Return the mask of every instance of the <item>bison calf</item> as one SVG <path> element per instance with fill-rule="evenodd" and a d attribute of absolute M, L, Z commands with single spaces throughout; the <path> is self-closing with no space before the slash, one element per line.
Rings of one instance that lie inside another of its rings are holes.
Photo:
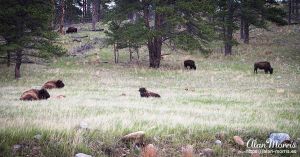
<path fill-rule="evenodd" d="M 50 96 L 46 89 L 41 88 L 43 89 L 40 90 L 36 89 L 31 89 L 27 91 L 26 91 L 21 95 L 20 100 L 37 100 L 46 99 L 50 98 Z"/>
<path fill-rule="evenodd" d="M 43 88 L 47 89 L 58 88 L 63 88 L 64 87 L 64 83 L 60 80 L 54 80 L 46 82 L 43 86 Z"/>
<path fill-rule="evenodd" d="M 184 67 L 188 69 L 192 69 L 196 70 L 196 66 L 194 61 L 192 60 L 185 60 L 184 63 Z"/>
<path fill-rule="evenodd" d="M 68 27 L 68 30 L 67 28 L 66 33 L 77 33 L 77 28 L 73 27 Z"/>
<path fill-rule="evenodd" d="M 139 90 L 141 98 L 142 97 L 154 97 L 159 98 L 160 96 L 160 95 L 146 90 L 146 88 L 140 88 Z"/>
<path fill-rule="evenodd" d="M 270 64 L 269 62 L 265 61 L 261 62 L 256 62 L 254 65 L 254 73 L 258 74 L 257 73 L 257 69 L 261 69 L 265 71 L 266 75 L 269 71 L 270 74 L 273 74 L 273 69 Z"/>

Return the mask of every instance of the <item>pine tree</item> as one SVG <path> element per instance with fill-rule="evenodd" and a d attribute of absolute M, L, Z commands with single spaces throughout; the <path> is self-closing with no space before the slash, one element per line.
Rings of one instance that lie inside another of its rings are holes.
<path fill-rule="evenodd" d="M 217 0 L 215 1 L 214 2 L 214 11 L 212 15 L 213 19 L 214 19 L 219 32 L 220 36 L 224 43 L 224 54 L 227 55 L 231 55 L 232 53 L 232 48 L 236 43 L 235 39 L 233 38 L 233 34 L 237 29 L 238 28 L 236 22 L 237 16 L 236 12 L 238 7 L 238 5 L 237 1 L 233 0 Z"/>
<path fill-rule="evenodd" d="M 60 12 L 59 16 L 60 14 L 60 19 L 59 32 L 62 34 L 64 34 L 64 29 L 63 31 L 64 23 L 65 19 L 64 21 L 65 13 L 65 0 L 60 0 L 60 4 L 59 2 L 60 8 Z"/>
<path fill-rule="evenodd" d="M 8 1 L 0 1 L 0 10 L 2 10 L 0 13 L 0 35 L 6 40 L 6 44 L 0 46 L 0 53 L 9 53 L 10 56 L 13 51 L 15 58 L 15 78 L 21 78 L 20 69 L 24 56 L 44 57 L 48 57 L 55 54 L 61 54 L 62 50 L 60 47 L 52 45 L 51 40 L 55 38 L 55 34 L 52 32 L 50 32 L 50 24 L 52 20 L 51 13 L 53 8 L 51 4 L 51 0 L 29 0 L 25 1 L 17 0 L 12 0 Z M 27 52 L 26 49 L 31 49 L 40 50 L 37 52 Z"/>
<path fill-rule="evenodd" d="M 96 23 L 98 22 L 99 18 L 99 12 L 100 4 L 100 0 L 93 0 L 92 5 L 93 9 L 92 10 L 92 30 L 94 30 L 95 32 L 96 28 Z"/>
<path fill-rule="evenodd" d="M 149 63 L 151 68 L 159 68 L 160 64 L 162 45 L 167 40 L 174 43 L 180 48 L 187 50 L 203 50 L 205 45 L 214 32 L 211 24 L 207 17 L 213 10 L 212 1 L 208 0 L 134 0 L 114 0 L 115 6 L 110 11 L 107 17 L 108 21 L 112 21 L 110 29 L 108 33 L 112 40 L 112 41 L 129 43 L 126 41 L 130 41 L 131 44 L 124 44 L 130 46 L 133 44 L 144 44 L 147 46 L 149 54 Z M 134 13 L 135 13 L 142 17 L 133 22 L 128 21 L 128 15 Z M 134 36 L 138 36 L 138 40 L 131 40 Z M 112 26 L 117 24 L 117 27 Z M 129 27 L 131 29 L 124 29 Z"/>
<path fill-rule="evenodd" d="M 266 28 L 266 22 L 269 21 L 273 22 L 279 25 L 283 25 L 287 23 L 284 19 L 285 14 L 283 9 L 277 6 L 280 4 L 274 0 L 264 1 L 266 0 L 240 0 L 239 5 L 239 14 L 241 23 L 240 27 L 241 37 L 244 41 L 244 43 L 249 44 L 249 36 L 250 26 L 252 25 L 259 28 Z"/>

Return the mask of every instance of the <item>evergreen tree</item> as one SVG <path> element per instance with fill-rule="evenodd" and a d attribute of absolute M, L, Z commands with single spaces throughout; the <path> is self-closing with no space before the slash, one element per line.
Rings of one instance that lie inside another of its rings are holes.
<path fill-rule="evenodd" d="M 203 50 L 204 46 L 213 34 L 213 28 L 208 19 L 208 15 L 212 13 L 213 10 L 212 1 L 208 0 L 134 0 L 114 0 L 115 6 L 110 11 L 107 17 L 108 21 L 112 22 L 108 35 L 112 38 L 113 41 L 122 42 L 130 41 L 131 44 L 127 44 L 127 46 L 134 44 L 144 44 L 147 46 L 149 54 L 149 59 L 150 67 L 155 68 L 159 68 L 160 64 L 162 44 L 167 40 L 177 45 L 181 48 L 187 50 Z M 128 19 L 128 14 L 136 13 L 142 17 L 133 22 Z M 137 40 L 132 37 L 138 36 Z M 122 34 L 115 34 L 120 32 Z M 130 27 L 130 29 L 126 28 Z"/>
<path fill-rule="evenodd" d="M 287 23 L 284 19 L 284 11 L 278 6 L 278 2 L 274 0 L 267 0 L 269 1 L 261 0 L 215 0 L 214 3 L 215 9 L 213 18 L 216 22 L 220 29 L 219 29 L 224 42 L 225 55 L 232 55 L 232 47 L 238 42 L 233 38 L 233 34 L 238 28 L 237 22 L 240 22 L 240 35 L 242 40 L 243 38 L 244 43 L 249 44 L 249 38 L 250 26 L 252 25 L 256 27 L 262 28 L 266 28 L 267 21 L 275 22 L 276 24 L 283 25 Z"/>
<path fill-rule="evenodd" d="M 92 30 L 95 31 L 96 29 L 96 23 L 98 22 L 99 18 L 100 1 L 101 0 L 93 0 L 92 3 L 92 8 L 93 6 L 92 13 Z"/>
<path fill-rule="evenodd" d="M 24 56 L 47 57 L 51 55 L 57 54 L 61 54 L 62 52 L 61 48 L 57 46 L 52 45 L 51 41 L 55 36 L 50 30 L 50 24 L 52 19 L 51 14 L 53 8 L 50 0 L 10 0 L 8 1 L 0 1 L 0 24 L 0 35 L 4 38 L 7 43 L 3 45 L 0 45 L 0 53 L 13 52 L 15 57 L 15 78 L 20 78 L 20 68 L 22 63 L 22 59 Z M 30 52 L 26 51 L 26 49 L 36 49 L 40 51 Z"/>
<path fill-rule="evenodd" d="M 239 5 L 239 14 L 241 23 L 240 27 L 241 37 L 244 41 L 244 43 L 249 44 L 249 27 L 252 25 L 259 28 L 266 28 L 266 22 L 269 21 L 273 22 L 279 25 L 283 25 L 288 23 L 284 20 L 284 18 L 285 14 L 283 9 L 279 7 L 279 5 L 277 1 L 273 0 L 267 0 L 269 1 L 261 0 L 240 0 Z"/>
<path fill-rule="evenodd" d="M 236 22 L 237 17 L 236 12 L 238 5 L 237 1 L 233 0 L 217 0 L 215 1 L 214 2 L 214 14 L 212 15 L 217 27 L 220 34 L 220 36 L 224 43 L 224 49 L 225 55 L 231 55 L 232 53 L 232 48 L 236 43 L 235 39 L 233 38 L 233 34 L 237 29 L 238 28 Z"/>

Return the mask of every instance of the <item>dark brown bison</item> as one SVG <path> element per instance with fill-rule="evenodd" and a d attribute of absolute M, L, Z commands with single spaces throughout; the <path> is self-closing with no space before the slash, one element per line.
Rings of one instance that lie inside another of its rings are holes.
<path fill-rule="evenodd" d="M 192 69 L 196 70 L 196 66 L 194 61 L 192 60 L 185 60 L 184 63 L 184 67 L 188 69 Z"/>
<path fill-rule="evenodd" d="M 77 28 L 73 27 L 68 27 L 68 30 L 67 28 L 66 33 L 77 33 Z"/>
<path fill-rule="evenodd" d="M 37 100 L 46 99 L 50 98 L 50 96 L 46 89 L 43 88 L 39 90 L 37 89 L 31 89 L 27 91 L 26 91 L 21 95 L 20 100 Z"/>
<path fill-rule="evenodd" d="M 46 82 L 43 86 L 43 88 L 47 89 L 58 88 L 63 88 L 64 87 L 64 83 L 60 80 L 54 80 Z"/>
<path fill-rule="evenodd" d="M 160 96 L 161 95 L 145 90 L 147 89 L 143 87 L 139 89 L 140 95 L 142 97 L 154 97 L 159 98 Z"/>
<path fill-rule="evenodd" d="M 258 74 L 257 73 L 257 69 L 261 69 L 265 71 L 266 75 L 269 71 L 270 74 L 273 74 L 273 69 L 270 64 L 270 63 L 266 61 L 261 61 L 263 62 L 256 62 L 254 65 L 254 73 Z"/>

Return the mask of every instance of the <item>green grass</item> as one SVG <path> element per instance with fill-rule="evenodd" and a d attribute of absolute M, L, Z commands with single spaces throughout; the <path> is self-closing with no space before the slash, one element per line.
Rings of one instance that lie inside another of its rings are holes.
<path fill-rule="evenodd" d="M 0 69 L 0 156 L 25 156 L 33 152 L 34 146 L 39 146 L 37 153 L 41 156 L 73 156 L 80 151 L 95 156 L 109 156 L 109 152 L 117 150 L 121 147 L 119 140 L 122 136 L 128 133 L 141 130 L 146 131 L 146 143 L 152 143 L 158 147 L 161 156 L 180 156 L 181 147 L 189 144 L 193 145 L 197 154 L 204 148 L 213 148 L 217 156 L 228 155 L 238 155 L 231 152 L 230 148 L 236 148 L 232 139 L 233 135 L 240 135 L 246 141 L 251 137 L 265 140 L 270 132 L 288 132 L 293 139 L 300 138 L 300 73 L 299 50 L 300 34 L 299 29 L 292 27 L 286 27 L 280 32 L 280 28 L 272 28 L 272 32 L 262 31 L 262 35 L 251 38 L 252 43 L 248 45 L 241 44 L 234 48 L 234 56 L 225 57 L 218 53 L 217 48 L 211 47 L 214 51 L 208 58 L 201 55 L 190 55 L 185 52 L 181 53 L 173 53 L 163 59 L 161 68 L 157 70 L 149 69 L 148 63 L 143 61 L 138 64 L 129 62 L 127 50 L 121 50 L 120 64 L 113 64 L 112 48 L 94 49 L 89 51 L 86 56 L 72 57 L 64 57 L 56 59 L 48 66 L 36 65 L 22 65 L 22 78 L 18 80 L 13 80 L 13 67 L 6 68 L 3 64 Z M 22 102 L 18 100 L 23 91 L 32 88 L 39 88 L 45 82 L 52 79 L 62 79 L 66 86 L 62 89 L 49 90 L 52 97 L 59 95 L 67 95 L 64 99 L 51 98 L 45 101 Z M 269 60 L 275 69 L 273 75 L 265 75 L 261 70 L 258 75 L 253 75 L 253 63 L 260 60 Z M 162 99 L 141 99 L 137 90 L 141 87 L 145 87 L 161 95 Z M 190 58 L 196 60 L 197 71 L 188 71 L 183 69 L 182 64 L 183 60 Z M 225 132 L 226 136 L 223 147 L 219 148 L 214 145 L 215 133 Z M 83 42 L 88 42 L 96 37 L 103 37 L 102 32 L 88 32 L 84 26 L 79 35 L 89 35 L 89 39 Z M 64 45 L 69 50 L 76 45 L 70 42 L 70 34 L 60 38 L 58 42 Z M 29 145 L 17 154 L 13 154 L 12 149 L 13 144 L 25 144 Z M 81 122 L 87 122 L 90 130 L 86 131 L 76 129 Z M 141 51 L 141 60 L 147 60 L 147 53 L 144 47 Z M 40 134 L 44 137 L 39 141 L 32 139 L 35 134 Z M 131 147 L 131 156 L 140 152 Z M 272 51 L 272 55 L 265 55 L 264 51 Z M 164 48 L 163 53 L 170 53 L 170 49 Z M 94 63 L 98 58 L 101 63 Z M 284 89 L 284 93 L 276 92 Z M 120 96 L 123 92 L 127 96 Z"/>

